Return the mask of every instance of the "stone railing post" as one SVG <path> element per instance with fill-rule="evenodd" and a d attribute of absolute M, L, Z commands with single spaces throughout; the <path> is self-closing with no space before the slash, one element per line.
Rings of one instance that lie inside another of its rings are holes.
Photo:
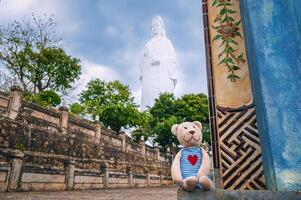
<path fill-rule="evenodd" d="M 22 169 L 24 153 L 18 150 L 14 150 L 14 151 L 10 153 L 11 163 L 11 168 L 8 185 L 8 190 L 16 190 L 18 187 L 21 176 L 21 169 Z"/>
<path fill-rule="evenodd" d="M 159 171 L 160 181 L 160 185 L 163 186 L 164 184 L 164 179 L 162 170 Z"/>
<path fill-rule="evenodd" d="M 101 124 L 97 119 L 95 122 L 94 120 L 95 132 L 95 139 L 98 144 L 100 142 L 101 134 Z"/>
<path fill-rule="evenodd" d="M 67 176 L 66 180 L 67 178 L 66 189 L 69 190 L 73 190 L 74 186 L 74 182 L 75 170 L 75 161 L 71 159 L 69 159 L 66 163 L 67 172 L 66 176 Z"/>
<path fill-rule="evenodd" d="M 129 177 L 129 181 L 128 179 L 129 183 L 129 187 L 133 187 L 133 172 L 131 167 L 129 167 L 127 171 L 128 171 Z"/>
<path fill-rule="evenodd" d="M 167 148 L 166 156 L 169 164 L 171 165 L 173 161 L 173 155 L 171 153 L 169 148 Z"/>
<path fill-rule="evenodd" d="M 144 168 L 146 169 L 144 170 L 146 174 L 147 178 L 146 176 L 147 180 L 147 186 L 150 186 L 150 170 L 148 168 Z"/>
<path fill-rule="evenodd" d="M 124 130 L 122 129 L 119 133 L 119 134 L 121 138 L 121 143 L 122 151 L 124 151 L 125 153 L 126 149 L 126 135 Z"/>
<path fill-rule="evenodd" d="M 108 163 L 104 163 L 102 166 L 102 171 L 104 175 L 104 176 L 103 182 L 104 188 L 108 188 L 109 186 L 109 169 L 108 171 L 109 166 Z"/>
<path fill-rule="evenodd" d="M 8 116 L 11 119 L 15 119 L 20 111 L 22 98 L 21 94 L 22 90 L 19 86 L 15 85 L 10 88 L 11 103 Z"/>
<path fill-rule="evenodd" d="M 60 128 L 61 128 L 63 134 L 67 134 L 68 120 L 68 112 L 69 110 L 65 102 L 62 103 L 64 104 L 60 107 L 59 106 L 59 110 L 61 111 Z"/>
<path fill-rule="evenodd" d="M 139 143 L 141 148 L 141 152 L 144 157 L 145 155 L 145 145 L 144 136 L 141 136 L 140 142 Z"/>
<path fill-rule="evenodd" d="M 157 155 L 157 158 L 159 162 L 160 160 L 160 149 L 157 147 L 154 148 L 154 149 Z"/>

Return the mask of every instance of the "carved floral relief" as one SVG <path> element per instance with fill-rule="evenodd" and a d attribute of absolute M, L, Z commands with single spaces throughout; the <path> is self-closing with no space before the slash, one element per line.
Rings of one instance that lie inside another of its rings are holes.
<path fill-rule="evenodd" d="M 242 52 L 237 48 L 239 45 L 235 38 L 239 37 L 243 39 L 239 25 L 241 24 L 241 20 L 236 20 L 233 15 L 236 11 L 230 7 L 232 4 L 231 0 L 212 0 L 212 6 L 218 8 L 219 11 L 214 20 L 212 27 L 217 33 L 214 37 L 212 41 L 213 42 L 216 40 L 221 42 L 218 47 L 223 49 L 221 53 L 220 52 L 218 56 L 220 61 L 219 64 L 227 67 L 229 73 L 226 77 L 233 82 L 240 78 L 235 72 L 240 69 L 240 63 L 245 63 L 246 61 Z"/>
<path fill-rule="evenodd" d="M 240 9 L 238 0 L 208 0 L 209 33 L 211 42 L 211 50 L 212 66 L 214 77 L 215 96 L 217 105 L 222 107 L 237 108 L 246 105 L 250 105 L 253 101 L 253 97 L 251 89 L 251 84 L 249 74 L 249 68 L 246 56 L 245 42 L 243 35 L 243 27 L 241 21 Z"/>

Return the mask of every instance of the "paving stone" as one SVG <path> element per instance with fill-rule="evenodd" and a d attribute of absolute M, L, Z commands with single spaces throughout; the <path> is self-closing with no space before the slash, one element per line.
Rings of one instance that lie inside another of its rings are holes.
<path fill-rule="evenodd" d="M 177 199 L 177 187 L 154 187 L 152 188 L 145 188 L 123 189 L 112 189 L 90 190 L 64 191 L 34 192 L 12 192 L 0 193 L 0 199 L 3 200 L 62 200 L 121 200 L 165 200 L 173 200 Z"/>

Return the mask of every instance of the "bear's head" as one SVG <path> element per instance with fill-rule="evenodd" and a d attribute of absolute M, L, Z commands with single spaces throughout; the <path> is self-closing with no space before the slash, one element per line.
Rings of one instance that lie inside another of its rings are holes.
<path fill-rule="evenodd" d="M 200 146 L 202 142 L 202 126 L 201 122 L 195 121 L 193 122 L 184 122 L 180 124 L 176 124 L 172 126 L 171 131 L 177 138 L 181 145 L 182 145 L 185 147 L 191 147 Z"/>

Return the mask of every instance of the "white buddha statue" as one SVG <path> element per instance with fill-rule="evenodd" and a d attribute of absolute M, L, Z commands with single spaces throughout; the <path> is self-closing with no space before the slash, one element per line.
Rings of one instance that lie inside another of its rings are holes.
<path fill-rule="evenodd" d="M 175 50 L 170 40 L 166 37 L 166 33 L 163 21 L 160 16 L 157 16 L 152 19 L 151 34 L 151 39 L 146 43 L 140 65 L 141 72 L 140 79 L 142 83 L 142 89 L 141 108 L 142 112 L 152 106 L 153 106 L 155 98 L 156 98 L 162 93 L 166 92 L 173 93 L 177 83 L 176 72 L 176 59 Z"/>

